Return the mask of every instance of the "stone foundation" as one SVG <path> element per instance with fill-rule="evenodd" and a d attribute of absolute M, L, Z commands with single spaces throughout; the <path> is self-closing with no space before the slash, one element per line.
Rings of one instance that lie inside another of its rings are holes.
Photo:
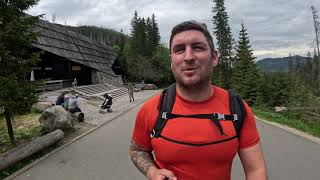
<path fill-rule="evenodd" d="M 91 74 L 92 80 L 92 84 L 96 84 L 107 83 L 114 86 L 122 86 L 123 84 L 122 78 L 121 75 L 112 75 L 102 72 L 96 71 L 92 71 Z"/>

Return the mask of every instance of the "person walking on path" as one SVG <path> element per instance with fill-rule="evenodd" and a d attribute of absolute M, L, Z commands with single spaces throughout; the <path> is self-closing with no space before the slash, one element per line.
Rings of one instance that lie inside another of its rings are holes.
<path fill-rule="evenodd" d="M 133 83 L 128 83 L 128 88 L 129 102 L 134 101 L 134 88 L 132 84 Z"/>
<path fill-rule="evenodd" d="M 145 103 L 137 114 L 130 147 L 130 156 L 135 166 L 150 180 L 161 180 L 165 179 L 176 180 L 210 180 L 214 179 L 225 180 L 230 180 L 232 163 L 235 156 L 238 152 L 246 175 L 246 180 L 266 180 L 267 176 L 265 163 L 260 143 L 260 139 L 253 114 L 248 105 L 238 96 L 234 96 L 230 92 L 210 83 L 213 72 L 218 63 L 218 55 L 214 47 L 212 37 L 204 24 L 193 21 L 186 21 L 177 25 L 172 29 L 169 46 L 170 50 L 171 69 L 175 78 L 176 82 L 166 90 L 150 99 Z M 234 97 L 238 102 L 234 108 Z"/>
<path fill-rule="evenodd" d="M 75 89 L 77 88 L 77 79 L 75 77 L 73 83 L 72 81 L 73 89 Z"/>

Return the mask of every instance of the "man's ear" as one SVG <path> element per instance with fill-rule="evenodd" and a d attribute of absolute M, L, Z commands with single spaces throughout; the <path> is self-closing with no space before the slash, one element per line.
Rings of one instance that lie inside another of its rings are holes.
<path fill-rule="evenodd" d="M 171 54 L 169 54 L 170 67 L 172 71 L 172 63 Z"/>
<path fill-rule="evenodd" d="M 213 63 L 213 67 L 216 67 L 218 64 L 218 52 L 215 48 L 212 56 Z"/>

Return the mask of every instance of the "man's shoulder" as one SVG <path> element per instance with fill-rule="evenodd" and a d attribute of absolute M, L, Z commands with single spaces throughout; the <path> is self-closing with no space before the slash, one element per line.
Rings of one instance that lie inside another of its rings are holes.
<path fill-rule="evenodd" d="M 212 86 L 215 90 L 220 91 L 227 92 L 227 90 L 223 88 L 216 85 L 212 85 Z"/>
<path fill-rule="evenodd" d="M 149 111 L 152 110 L 157 109 L 157 105 L 158 106 L 161 94 L 161 92 L 158 93 L 146 101 L 141 108 L 142 109 Z"/>
<path fill-rule="evenodd" d="M 213 86 L 215 96 L 222 97 L 227 97 L 229 93 L 228 94 L 228 90 L 225 89 L 215 85 L 211 85 Z"/>

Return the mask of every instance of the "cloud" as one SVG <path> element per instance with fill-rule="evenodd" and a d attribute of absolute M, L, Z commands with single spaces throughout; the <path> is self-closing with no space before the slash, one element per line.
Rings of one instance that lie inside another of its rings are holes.
<path fill-rule="evenodd" d="M 37 6 L 28 11 L 31 15 L 46 13 L 46 19 L 51 21 L 52 15 L 56 14 L 56 22 L 63 24 L 74 25 L 93 25 L 111 28 L 118 30 L 122 29 L 126 34 L 130 34 L 130 22 L 136 9 L 140 17 L 151 17 L 154 13 L 158 23 L 162 41 L 167 45 L 171 29 L 176 24 L 185 20 L 195 19 L 206 23 L 210 31 L 213 32 L 212 16 L 213 18 L 212 8 L 214 4 L 213 0 L 200 0 L 196 1 L 192 0 L 139 0 L 139 1 L 125 0 L 41 0 Z M 305 54 L 309 51 L 313 52 L 314 40 L 315 37 L 311 10 L 309 6 L 314 5 L 320 12 L 320 1 L 316 0 L 306 0 L 302 1 L 298 0 L 271 0 L 273 1 L 265 0 L 256 1 L 250 0 L 225 0 L 226 10 L 229 16 L 229 23 L 235 40 L 237 40 L 242 21 L 244 22 L 249 34 L 251 43 L 257 57 L 265 57 L 269 55 L 274 57 L 286 55 L 297 52 Z"/>

